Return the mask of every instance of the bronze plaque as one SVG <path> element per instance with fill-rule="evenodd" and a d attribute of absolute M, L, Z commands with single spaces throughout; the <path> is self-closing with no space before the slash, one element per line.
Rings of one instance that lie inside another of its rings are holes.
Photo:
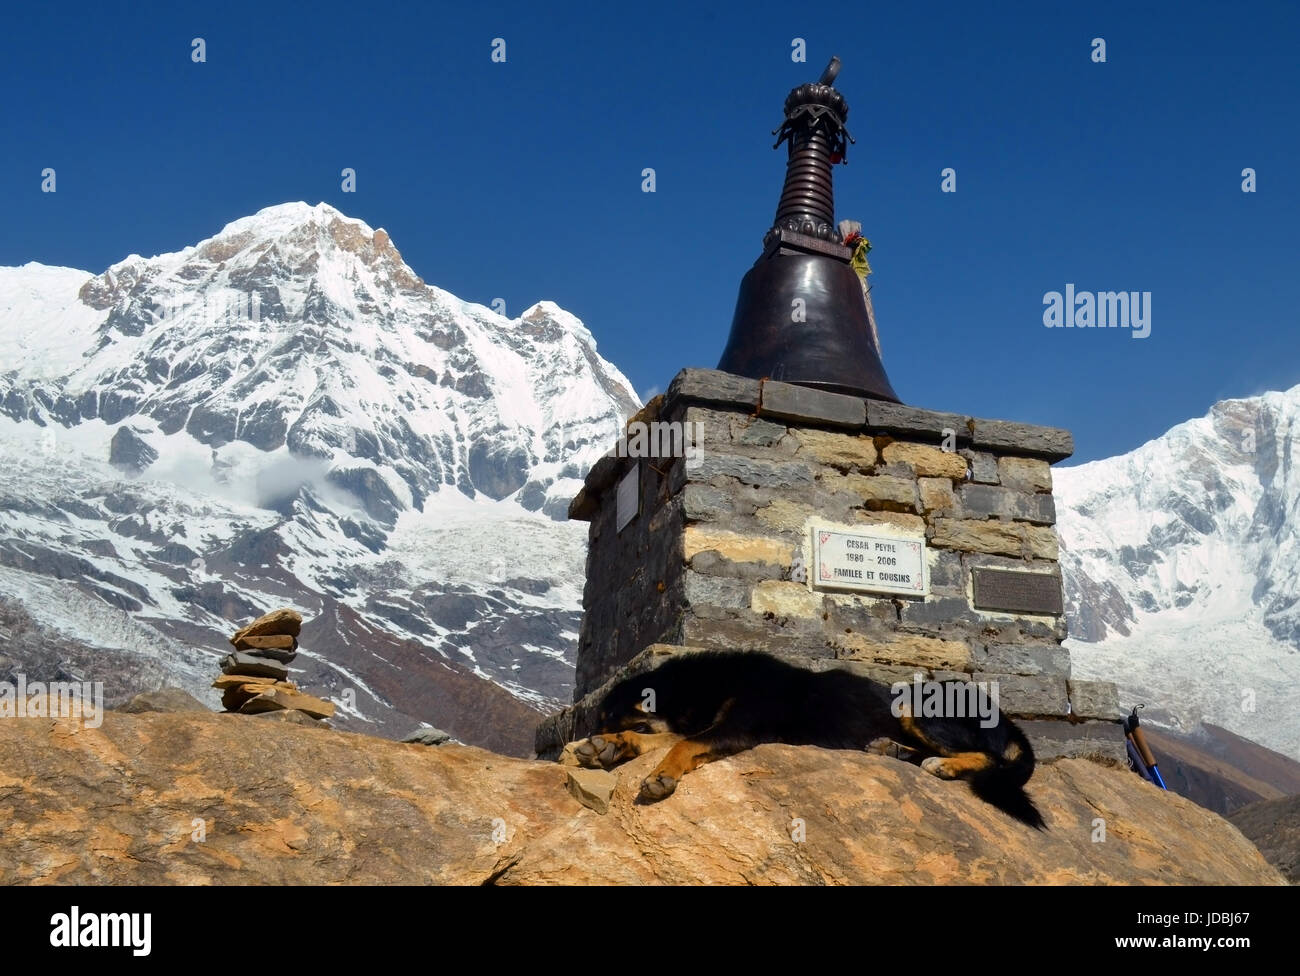
<path fill-rule="evenodd" d="M 980 609 L 1058 615 L 1063 612 L 1062 578 L 1054 573 L 1039 573 L 983 568 L 973 568 L 974 606 Z"/>

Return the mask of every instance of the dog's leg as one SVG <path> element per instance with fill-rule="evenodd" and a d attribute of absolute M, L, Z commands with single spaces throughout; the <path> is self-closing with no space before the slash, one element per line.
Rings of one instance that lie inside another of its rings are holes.
<path fill-rule="evenodd" d="M 957 742 L 970 738 L 961 727 L 953 725 L 946 727 L 938 723 L 904 714 L 898 718 L 903 731 L 927 750 L 938 755 L 930 755 L 919 763 L 922 769 L 944 779 L 966 779 L 995 765 L 993 756 L 987 752 L 959 748 Z"/>
<path fill-rule="evenodd" d="M 992 758 L 985 752 L 964 752 L 943 756 L 932 756 L 925 759 L 920 764 L 922 769 L 943 779 L 965 779 L 994 765 Z"/>
<path fill-rule="evenodd" d="M 646 752 L 674 744 L 680 740 L 680 736 L 670 733 L 639 733 L 630 731 L 594 735 L 578 744 L 574 750 L 574 756 L 580 765 L 589 768 L 610 768 L 630 760 Z"/>
<path fill-rule="evenodd" d="M 638 802 L 651 803 L 664 799 L 675 791 L 684 775 L 706 764 L 751 748 L 754 742 L 742 742 L 731 738 L 711 736 L 707 734 L 699 737 L 683 739 L 677 742 L 652 773 L 642 782 L 638 797 Z"/>

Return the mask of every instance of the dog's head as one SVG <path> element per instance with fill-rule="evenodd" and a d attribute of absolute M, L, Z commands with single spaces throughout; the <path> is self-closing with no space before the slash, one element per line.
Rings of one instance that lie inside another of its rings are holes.
<path fill-rule="evenodd" d="M 596 720 L 596 730 L 602 732 L 612 732 L 629 731 L 650 734 L 671 731 L 668 722 L 651 710 L 647 704 L 652 697 L 646 688 L 646 675 L 627 679 L 614 686 L 602 701 Z"/>

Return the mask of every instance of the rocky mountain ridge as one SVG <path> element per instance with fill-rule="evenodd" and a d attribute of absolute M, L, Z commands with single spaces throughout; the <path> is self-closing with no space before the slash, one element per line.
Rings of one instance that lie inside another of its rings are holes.
<path fill-rule="evenodd" d="M 334 695 L 347 721 L 402 735 L 434 711 L 473 711 L 447 701 L 446 674 L 480 680 L 483 711 L 498 686 L 528 709 L 569 698 L 584 538 L 580 528 L 559 522 L 583 474 L 639 404 L 625 377 L 598 356 L 591 333 L 573 316 L 545 301 L 511 320 L 427 284 L 405 264 L 388 235 L 325 205 L 284 204 L 235 221 L 211 238 L 172 254 L 127 258 L 99 274 L 32 265 L 0 271 L 0 589 L 42 628 L 76 642 L 153 658 L 161 677 L 197 693 L 230 624 L 287 603 L 310 618 L 299 680 L 316 694 Z M 61 663 L 28 647 L 0 651 L 36 673 Z"/>
<path fill-rule="evenodd" d="M 1145 719 L 1187 733 L 1207 721 L 1292 757 L 1300 756 L 1300 521 L 1300 388 L 1216 403 L 1204 417 L 1192 419 L 1129 453 L 1088 464 L 1053 469 L 1074 670 L 1081 677 L 1117 681 L 1125 707 L 1146 701 Z"/>

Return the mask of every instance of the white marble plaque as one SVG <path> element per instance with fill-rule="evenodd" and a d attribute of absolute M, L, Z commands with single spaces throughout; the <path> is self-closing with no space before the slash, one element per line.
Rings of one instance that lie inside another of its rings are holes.
<path fill-rule="evenodd" d="M 616 531 L 620 532 L 639 513 L 640 496 L 639 473 L 640 469 L 639 462 L 635 462 L 631 468 L 618 483 L 616 495 Z"/>
<path fill-rule="evenodd" d="M 925 542 L 917 537 L 892 534 L 886 530 L 866 529 L 853 531 L 815 526 L 812 530 L 813 554 L 812 582 L 815 589 L 842 589 L 924 596 L 929 593 Z"/>

